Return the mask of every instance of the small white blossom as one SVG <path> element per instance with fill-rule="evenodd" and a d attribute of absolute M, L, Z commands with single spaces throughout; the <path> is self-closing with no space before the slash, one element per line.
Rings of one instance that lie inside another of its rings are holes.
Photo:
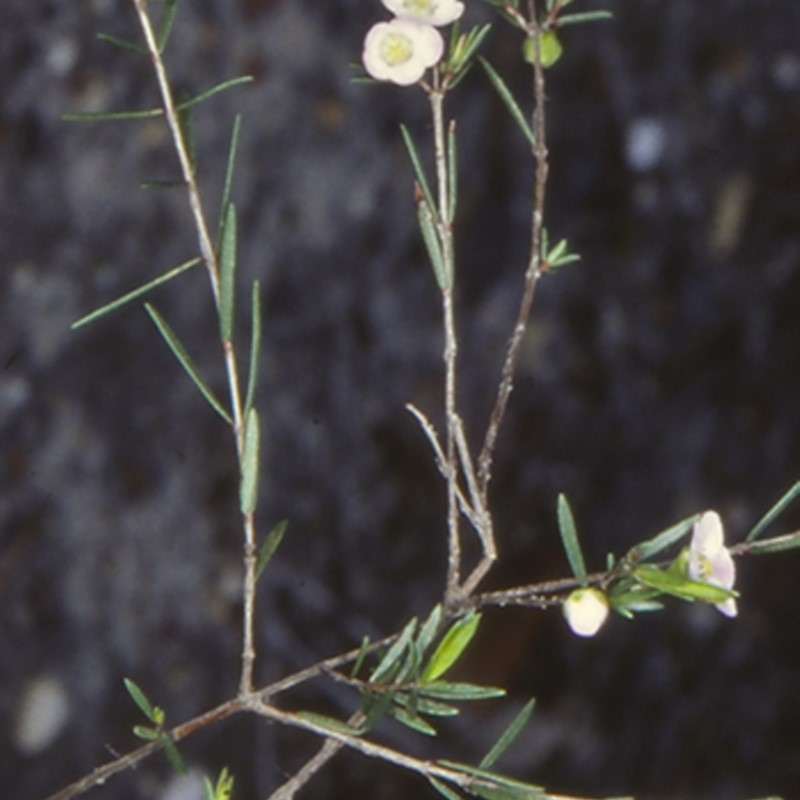
<path fill-rule="evenodd" d="M 732 589 L 735 582 L 735 564 L 729 550 L 725 547 L 723 527 L 719 515 L 713 511 L 705 511 L 694 525 L 688 559 L 688 574 L 691 579 L 711 584 L 726 589 Z M 734 617 L 738 614 L 735 598 L 730 598 L 715 606 L 721 613 L 729 617 Z"/>
<path fill-rule="evenodd" d="M 366 70 L 370 76 L 378 80 L 390 81 L 399 85 L 410 85 L 419 81 L 427 68 L 431 67 L 441 59 L 444 51 L 444 42 L 438 31 L 430 25 L 425 24 L 408 19 L 396 19 L 389 22 L 378 23 L 371 28 L 365 39 L 363 54 L 363 62 Z"/>
<path fill-rule="evenodd" d="M 399 18 L 415 20 L 437 26 L 441 26 L 449 24 L 460 18 L 464 11 L 464 4 L 458 0 L 382 0 L 384 6 Z"/>
<path fill-rule="evenodd" d="M 563 612 L 570 628 L 576 635 L 584 637 L 593 637 L 606 621 L 609 611 L 608 601 L 604 593 L 598 589 L 589 587 L 574 590 L 568 597 L 563 605 Z"/>

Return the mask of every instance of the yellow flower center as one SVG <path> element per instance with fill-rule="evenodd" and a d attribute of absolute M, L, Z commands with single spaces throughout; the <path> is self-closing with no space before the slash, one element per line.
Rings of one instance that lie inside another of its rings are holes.
<path fill-rule="evenodd" d="M 437 4 L 434 0 L 404 0 L 403 6 L 414 14 L 420 16 L 431 17 L 435 12 Z"/>
<path fill-rule="evenodd" d="M 704 555 L 700 555 L 697 560 L 698 572 L 697 578 L 698 580 L 707 582 L 714 572 L 709 558 Z"/>
<path fill-rule="evenodd" d="M 391 66 L 396 66 L 410 60 L 413 54 L 413 43 L 409 37 L 398 33 L 390 33 L 382 41 L 380 47 L 380 56 L 384 62 Z"/>

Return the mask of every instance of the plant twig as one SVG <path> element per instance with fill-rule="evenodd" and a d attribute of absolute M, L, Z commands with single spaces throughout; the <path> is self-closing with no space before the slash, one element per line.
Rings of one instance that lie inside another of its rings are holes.
<path fill-rule="evenodd" d="M 433 121 L 434 141 L 434 152 L 437 180 L 437 216 L 436 225 L 441 251 L 446 283 L 442 288 L 442 307 L 445 344 L 443 355 L 445 366 L 446 469 L 448 537 L 448 565 L 445 598 L 445 606 L 451 609 L 460 593 L 461 573 L 461 550 L 458 497 L 458 467 L 455 439 L 457 343 L 455 328 L 452 287 L 454 276 L 452 229 L 450 224 L 448 162 L 445 141 L 445 129 L 443 113 L 444 90 L 440 88 L 440 78 L 438 68 L 434 73 L 434 84 L 429 93 Z"/>
<path fill-rule="evenodd" d="M 523 292 L 514 329 L 508 345 L 497 394 L 482 448 L 478 458 L 478 476 L 485 501 L 491 479 L 491 471 L 497 439 L 512 389 L 519 354 L 526 331 L 537 284 L 541 275 L 540 260 L 540 246 L 544 215 L 548 166 L 548 152 L 546 142 L 545 92 L 545 79 L 541 56 L 541 27 L 538 21 L 535 0 L 528 0 L 528 15 L 527 30 L 533 46 L 533 83 L 534 107 L 532 124 L 535 140 L 533 151 L 536 163 L 534 199 L 531 227 L 531 247 L 524 282 Z"/>
<path fill-rule="evenodd" d="M 156 76 L 165 115 L 184 181 L 201 255 L 206 268 L 216 309 L 220 313 L 220 265 L 209 231 L 194 168 L 181 127 L 179 115 L 166 69 L 147 9 L 147 0 L 132 0 Z M 255 655 L 254 632 L 255 573 L 256 566 L 254 518 L 252 513 L 244 513 L 243 518 L 245 579 L 243 583 L 243 632 L 240 692 L 246 694 L 252 691 Z M 243 410 L 236 354 L 233 342 L 228 338 L 223 343 L 224 360 L 231 404 L 232 426 L 238 461 L 242 461 L 244 438 Z"/>
<path fill-rule="evenodd" d="M 409 403 L 405 408 L 414 416 L 433 449 L 437 468 L 443 478 L 447 479 L 447 469 L 446 460 L 439 441 L 438 436 L 432 424 L 420 409 Z M 460 510 L 473 526 L 479 532 L 481 524 L 477 511 L 472 507 L 471 503 L 464 494 L 461 488 L 457 485 L 456 490 Z"/>

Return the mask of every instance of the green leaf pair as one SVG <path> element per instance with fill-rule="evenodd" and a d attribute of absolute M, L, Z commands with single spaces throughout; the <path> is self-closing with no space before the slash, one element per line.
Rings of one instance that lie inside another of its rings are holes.
<path fill-rule="evenodd" d="M 225 766 L 219 774 L 215 785 L 208 777 L 204 777 L 203 782 L 205 800 L 231 800 L 234 783 L 234 777 L 230 773 Z"/>
<path fill-rule="evenodd" d="M 164 750 L 173 768 L 178 773 L 185 776 L 188 771 L 177 747 L 168 732 L 164 730 L 165 720 L 165 712 L 160 707 L 153 705 L 139 686 L 130 679 L 124 677 L 124 686 L 137 706 L 153 726 L 136 725 L 132 728 L 134 735 L 146 741 L 158 743 Z"/>
<path fill-rule="evenodd" d="M 447 85 L 450 90 L 458 85 L 468 72 L 473 62 L 475 55 L 491 29 L 491 25 L 488 24 L 474 28 L 465 34 L 460 33 L 458 22 L 451 29 L 450 45 L 444 70 L 450 75 Z"/>

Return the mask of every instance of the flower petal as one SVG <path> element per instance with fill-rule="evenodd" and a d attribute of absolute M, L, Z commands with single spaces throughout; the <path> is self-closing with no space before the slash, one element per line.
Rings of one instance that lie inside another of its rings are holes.
<path fill-rule="evenodd" d="M 404 19 L 414 20 L 436 26 L 441 26 L 449 24 L 460 18 L 464 11 L 464 4 L 459 0 L 382 0 L 384 6 L 399 18 Z"/>

